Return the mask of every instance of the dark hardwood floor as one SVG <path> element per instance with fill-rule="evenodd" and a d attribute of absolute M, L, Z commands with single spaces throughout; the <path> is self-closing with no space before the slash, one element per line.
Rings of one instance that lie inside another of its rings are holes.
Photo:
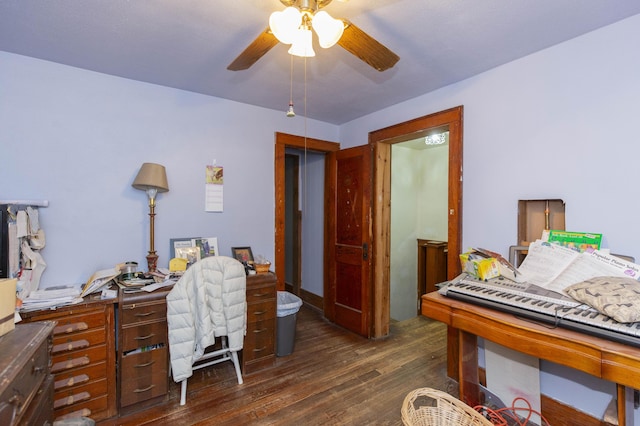
<path fill-rule="evenodd" d="M 179 386 L 172 382 L 169 402 L 122 418 L 101 422 L 100 425 L 263 425 L 401 425 L 400 409 L 405 395 L 417 387 L 430 387 L 451 391 L 452 385 L 446 377 L 446 327 L 441 323 L 421 317 L 391 324 L 391 334 L 385 339 L 368 340 L 340 328 L 324 320 L 319 312 L 304 305 L 297 314 L 296 339 L 294 351 L 291 355 L 277 358 L 275 367 L 245 377 L 242 386 L 237 383 L 232 363 L 227 362 L 196 371 L 188 383 L 187 402 L 185 406 L 179 406 Z"/>

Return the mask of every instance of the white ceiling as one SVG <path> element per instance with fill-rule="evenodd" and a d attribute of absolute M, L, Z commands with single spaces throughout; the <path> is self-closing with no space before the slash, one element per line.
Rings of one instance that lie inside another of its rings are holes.
<path fill-rule="evenodd" d="M 0 50 L 38 58 L 117 76 L 210 95 L 264 107 L 285 111 L 288 105 L 291 80 L 288 46 L 277 45 L 247 71 L 229 71 L 225 68 L 267 26 L 270 12 L 285 9 L 279 0 L 0 0 Z M 315 48 L 317 57 L 306 59 L 307 99 L 307 117 L 331 123 L 340 124 L 461 80 L 633 15 L 640 13 L 640 2 L 631 0 L 351 0 L 344 3 L 335 0 L 324 9 L 334 17 L 346 18 L 400 56 L 400 61 L 390 70 L 379 73 L 337 45 L 329 49 Z M 305 61 L 297 57 L 294 63 L 293 96 L 297 114 L 303 114 Z"/>

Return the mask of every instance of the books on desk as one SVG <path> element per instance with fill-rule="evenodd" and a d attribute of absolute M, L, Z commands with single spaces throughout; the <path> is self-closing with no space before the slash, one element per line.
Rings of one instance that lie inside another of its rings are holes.
<path fill-rule="evenodd" d="M 109 282 L 113 280 L 119 276 L 121 272 L 116 268 L 110 268 L 95 272 L 83 286 L 82 288 L 81 297 L 85 297 L 86 296 L 100 291 L 109 284 Z"/>

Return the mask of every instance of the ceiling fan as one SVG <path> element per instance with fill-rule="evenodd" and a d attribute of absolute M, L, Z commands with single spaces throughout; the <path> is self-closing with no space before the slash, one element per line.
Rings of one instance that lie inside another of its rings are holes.
<path fill-rule="evenodd" d="M 281 12 L 274 12 L 270 18 L 270 24 L 226 69 L 235 71 L 248 69 L 280 41 L 287 44 L 293 44 L 288 53 L 299 56 L 314 56 L 311 44 L 311 29 L 313 28 L 318 36 L 321 46 L 327 48 L 336 43 L 378 71 L 384 71 L 394 66 L 400 57 L 346 19 L 334 19 L 321 9 L 328 5 L 333 0 L 280 0 L 287 8 Z M 321 29 L 321 24 L 328 26 Z M 302 48 L 302 42 L 307 44 Z"/>

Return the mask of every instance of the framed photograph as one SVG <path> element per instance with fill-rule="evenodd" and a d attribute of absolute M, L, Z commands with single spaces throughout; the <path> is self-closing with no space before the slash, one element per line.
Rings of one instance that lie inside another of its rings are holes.
<path fill-rule="evenodd" d="M 200 249 L 197 247 L 178 247 L 175 251 L 175 258 L 182 258 L 187 259 L 188 265 L 189 266 L 197 262 L 200 258 Z"/>
<path fill-rule="evenodd" d="M 249 247 L 232 247 L 232 254 L 234 258 L 241 262 L 245 262 L 249 264 L 253 264 L 254 260 L 251 248 Z"/>
<path fill-rule="evenodd" d="M 176 251 L 177 249 L 182 248 L 192 247 L 193 245 L 192 240 L 194 240 L 194 237 L 189 237 L 185 238 L 171 238 L 170 241 L 169 259 L 173 258 L 178 257 Z"/>
<path fill-rule="evenodd" d="M 200 258 L 202 259 L 206 257 L 213 256 L 219 256 L 217 238 L 213 237 L 209 237 L 207 238 L 196 238 L 192 240 L 192 246 L 200 248 Z"/>

